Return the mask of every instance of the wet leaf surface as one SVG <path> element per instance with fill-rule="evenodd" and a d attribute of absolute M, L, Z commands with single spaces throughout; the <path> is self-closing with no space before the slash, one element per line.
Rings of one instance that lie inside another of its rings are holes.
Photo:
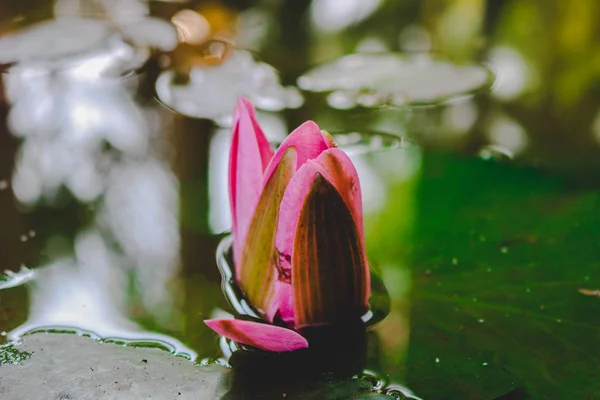
<path fill-rule="evenodd" d="M 570 190 L 563 182 L 532 169 L 438 154 L 429 154 L 425 159 L 424 174 L 418 194 L 419 210 L 414 253 L 410 343 L 407 364 L 407 384 L 424 399 L 488 399 L 497 398 L 524 399 L 593 398 L 600 393 L 600 298 L 578 292 L 581 287 L 592 291 L 600 287 L 600 247 L 600 192 Z"/>

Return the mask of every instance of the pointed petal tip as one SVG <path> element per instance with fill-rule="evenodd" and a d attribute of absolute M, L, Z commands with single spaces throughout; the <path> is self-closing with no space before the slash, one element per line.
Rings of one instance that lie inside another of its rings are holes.
<path fill-rule="evenodd" d="M 337 144 L 334 140 L 333 136 L 327 131 L 326 130 L 322 130 L 320 131 L 323 138 L 327 144 L 330 148 L 337 148 Z"/>
<path fill-rule="evenodd" d="M 254 106 L 251 100 L 243 96 L 238 96 L 237 102 L 237 106 L 240 107 L 250 107 L 254 108 Z"/>
<path fill-rule="evenodd" d="M 255 108 L 252 102 L 248 98 L 241 96 L 239 96 L 236 103 L 235 112 L 235 119 L 238 120 L 240 119 L 242 115 L 255 115 Z"/>
<path fill-rule="evenodd" d="M 303 123 L 297 128 L 298 130 L 315 132 L 321 132 L 321 130 L 317 123 L 311 120 L 308 120 Z"/>
<path fill-rule="evenodd" d="M 307 120 L 296 129 L 304 134 L 309 133 L 315 135 L 319 133 L 325 143 L 327 148 L 338 147 L 334 141 L 333 137 L 330 133 L 325 130 L 321 129 L 315 121 L 311 120 Z"/>
<path fill-rule="evenodd" d="M 243 320 L 229 319 L 211 319 L 203 321 L 207 326 L 220 335 L 236 342 L 255 347 L 264 351 L 277 352 L 285 352 L 298 350 L 308 348 L 308 342 L 303 336 L 292 330 L 264 323 Z"/>
<path fill-rule="evenodd" d="M 274 153 L 267 139 L 258 122 L 255 109 L 251 101 L 239 95 L 235 112 L 229 160 L 229 188 L 230 204 L 232 215 L 232 229 L 234 237 L 234 257 L 236 264 L 236 270 L 239 260 L 239 256 L 262 189 L 263 174 Z"/>

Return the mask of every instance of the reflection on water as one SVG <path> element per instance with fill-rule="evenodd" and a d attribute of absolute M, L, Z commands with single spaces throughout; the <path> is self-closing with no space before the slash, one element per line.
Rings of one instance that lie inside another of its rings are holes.
<path fill-rule="evenodd" d="M 98 82 L 92 79 L 78 79 L 71 76 L 57 76 L 51 73 L 32 75 L 26 70 L 13 69 L 6 76 L 6 85 L 13 103 L 8 119 L 11 132 L 24 139 L 20 150 L 12 182 L 13 189 L 18 199 L 25 204 L 35 204 L 41 199 L 53 200 L 61 186 L 66 186 L 75 197 L 84 202 L 94 201 L 104 191 L 112 165 L 113 153 L 104 150 L 107 144 L 127 155 L 136 156 L 147 151 L 148 143 L 146 123 L 143 112 L 132 100 L 128 90 L 121 81 Z"/>
<path fill-rule="evenodd" d="M 55 232 L 45 238 L 50 261 L 35 270 L 35 281 L 29 284 L 29 313 L 25 323 L 8 333 L 7 338 L 14 341 L 27 332 L 43 329 L 71 329 L 90 333 L 97 338 L 142 341 L 151 340 L 165 344 L 175 352 L 196 358 L 196 353 L 174 338 L 149 331 L 128 318 L 130 303 L 137 303 L 158 326 L 169 326 L 177 315 L 174 311 L 175 297 L 169 286 L 177 271 L 179 262 L 178 184 L 165 156 L 167 148 L 160 131 L 161 115 L 156 107 L 143 107 L 135 99 L 140 76 L 128 72 L 144 64 L 150 56 L 149 49 L 134 46 L 124 40 L 133 36 L 111 31 L 108 24 L 99 20 L 60 19 L 29 28 L 6 39 L 0 45 L 12 47 L 12 65 L 2 77 L 11 106 L 7 119 L 9 130 L 22 141 L 16 160 L 12 180 L 13 193 L 19 202 L 34 211 L 37 204 L 63 204 L 68 196 L 64 189 L 78 202 L 92 205 L 84 224 L 88 226 L 73 238 L 73 251 L 56 249 Z M 148 42 L 148 37 L 143 35 L 143 44 L 164 45 L 164 30 L 155 43 Z M 58 44 L 43 53 L 37 50 L 45 47 L 48 39 Z M 56 5 L 63 13 L 69 10 L 66 1 Z M 80 35 L 73 41 L 64 40 L 75 32 Z M 136 298 L 131 299 L 130 288 L 135 288 Z M 137 25 L 135 32 L 146 29 Z"/>
<path fill-rule="evenodd" d="M 13 272 L 9 270 L 4 271 L 3 276 L 0 276 L 0 289 L 7 289 L 19 286 L 24 284 L 33 279 L 35 275 L 33 270 L 26 268 L 28 267 L 21 266 L 21 269 L 17 272 Z"/>
<path fill-rule="evenodd" d="M 504 115 L 494 115 L 490 117 L 488 130 L 488 134 L 491 144 L 504 148 L 506 153 L 512 158 L 526 149 L 528 140 L 524 128 L 515 121 Z"/>
<path fill-rule="evenodd" d="M 98 232 L 91 231 L 80 234 L 75 240 L 75 254 L 73 258 L 58 259 L 50 265 L 43 266 L 35 270 L 35 280 L 28 285 L 30 304 L 27 322 L 8 333 L 7 340 L 18 340 L 22 335 L 32 331 L 57 329 L 59 330 L 72 329 L 81 334 L 89 334 L 98 339 L 139 342 L 148 341 L 162 344 L 176 354 L 184 354 L 195 360 L 197 356 L 196 352 L 188 348 L 184 344 L 170 336 L 147 331 L 126 317 L 126 307 L 128 279 L 127 271 L 120 262 L 119 257 L 110 250 Z M 161 293 L 153 293 L 159 299 Z"/>

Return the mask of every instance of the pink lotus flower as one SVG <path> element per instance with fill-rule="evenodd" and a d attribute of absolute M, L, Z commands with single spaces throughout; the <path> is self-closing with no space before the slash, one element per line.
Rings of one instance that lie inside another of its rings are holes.
<path fill-rule="evenodd" d="M 256 119 L 253 105 L 246 99 L 240 98 L 237 105 L 230 156 L 229 186 L 233 223 L 233 253 L 235 264 L 235 279 L 248 301 L 266 323 L 234 319 L 206 320 L 206 324 L 216 332 L 236 342 L 273 352 L 291 351 L 308 347 L 308 341 L 300 334 L 303 328 L 321 325 L 333 325 L 357 320 L 369 310 L 370 276 L 365 250 L 361 193 L 357 172 L 348 156 L 335 146 L 329 134 L 323 131 L 312 121 L 307 121 L 290 134 L 274 154 Z"/>

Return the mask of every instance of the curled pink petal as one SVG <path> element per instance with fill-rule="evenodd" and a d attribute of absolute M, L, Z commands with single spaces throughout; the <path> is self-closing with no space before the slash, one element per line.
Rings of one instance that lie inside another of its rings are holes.
<path fill-rule="evenodd" d="M 359 231 L 360 237 L 364 239 L 364 221 L 360 183 L 356 169 L 347 154 L 338 148 L 331 148 L 319 156 L 315 161 L 323 167 L 320 170 L 321 175 L 334 186 L 341 195 L 351 212 Z"/>
<path fill-rule="evenodd" d="M 273 325 L 250 321 L 231 319 L 213 319 L 204 321 L 207 326 L 217 333 L 233 341 L 255 347 L 262 350 L 274 352 L 285 352 L 308 348 L 308 344 L 307 340 L 295 331 Z"/>
<path fill-rule="evenodd" d="M 256 111 L 251 101 L 244 97 L 240 96 L 236 108 L 236 120 L 239 120 L 241 124 L 241 129 L 248 131 L 253 131 L 255 133 L 256 141 L 260 155 L 261 164 L 263 173 L 265 171 L 273 156 L 274 152 L 272 147 L 261 128 L 256 117 Z M 251 129 L 248 125 L 248 121 L 252 124 Z"/>
<path fill-rule="evenodd" d="M 364 226 L 361 193 L 357 171 L 349 158 L 341 149 L 331 148 L 321 153 L 316 160 L 309 160 L 295 173 L 286 190 L 281 203 L 275 246 L 280 254 L 279 260 L 281 269 L 291 269 L 290 262 L 293 250 L 295 236 L 300 213 L 309 192 L 318 173 L 330 183 L 340 194 L 350 211 L 357 228 L 365 265 L 368 266 L 364 242 Z M 365 275 L 367 279 L 366 286 L 370 288 L 370 275 L 368 271 Z M 367 289 L 365 303 L 367 303 L 371 292 Z"/>
<path fill-rule="evenodd" d="M 348 155 L 338 148 L 332 148 L 323 153 L 317 158 L 316 163 L 322 166 L 319 172 L 326 180 L 332 184 L 341 195 L 350 211 L 357 228 L 363 251 L 364 266 L 368 269 L 365 273 L 366 283 L 366 290 L 364 302 L 367 304 L 370 297 L 370 278 L 364 233 L 364 219 L 361 190 L 360 183 L 357 170 Z"/>
<path fill-rule="evenodd" d="M 286 149 L 290 147 L 295 147 L 297 153 L 296 166 L 296 171 L 308 160 L 317 158 L 322 152 L 333 146 L 333 142 L 329 134 L 322 132 L 314 121 L 307 121 L 292 132 L 283 142 L 274 155 L 265 172 L 264 181 L 266 182 L 273 172 L 280 161 Z"/>
<path fill-rule="evenodd" d="M 271 302 L 268 307 L 266 316 L 269 321 L 272 322 L 278 313 L 282 321 L 287 324 L 293 326 L 293 318 L 292 287 L 290 283 L 284 282 L 277 280 L 274 284 L 275 291 Z"/>
<path fill-rule="evenodd" d="M 295 234 L 300 212 L 317 173 L 322 170 L 322 166 L 317 163 L 312 159 L 300 167 L 300 169 L 295 173 L 287 187 L 281 203 L 276 237 L 275 241 L 276 247 L 280 255 L 279 258 L 280 268 L 287 270 L 291 270 L 291 259 Z"/>
<path fill-rule="evenodd" d="M 291 254 L 296 227 L 300 212 L 317 172 L 319 173 L 336 188 L 344 200 L 351 212 L 358 229 L 360 236 L 364 241 L 364 227 L 361 190 L 357 171 L 348 156 L 341 150 L 337 148 L 332 148 L 325 151 L 315 160 L 310 160 L 301 167 L 292 178 L 287 188 L 281 203 L 276 240 L 276 247 L 282 255 L 280 259 L 285 261 Z"/>
<path fill-rule="evenodd" d="M 234 256 L 236 263 L 246 237 L 252 217 L 256 208 L 262 190 L 263 174 L 273 155 L 273 152 L 267 139 L 257 122 L 254 108 L 249 100 L 240 96 L 236 109 L 229 163 L 229 178 L 230 200 L 233 221 L 232 228 L 234 239 Z"/>
<path fill-rule="evenodd" d="M 365 256 L 364 245 L 352 213 L 338 189 L 318 172 L 312 178 L 312 185 L 302 207 L 296 228 L 291 259 L 294 312 L 294 329 L 323 324 L 333 324 L 354 320 L 358 321 L 369 309 L 368 297 L 369 269 Z"/>

